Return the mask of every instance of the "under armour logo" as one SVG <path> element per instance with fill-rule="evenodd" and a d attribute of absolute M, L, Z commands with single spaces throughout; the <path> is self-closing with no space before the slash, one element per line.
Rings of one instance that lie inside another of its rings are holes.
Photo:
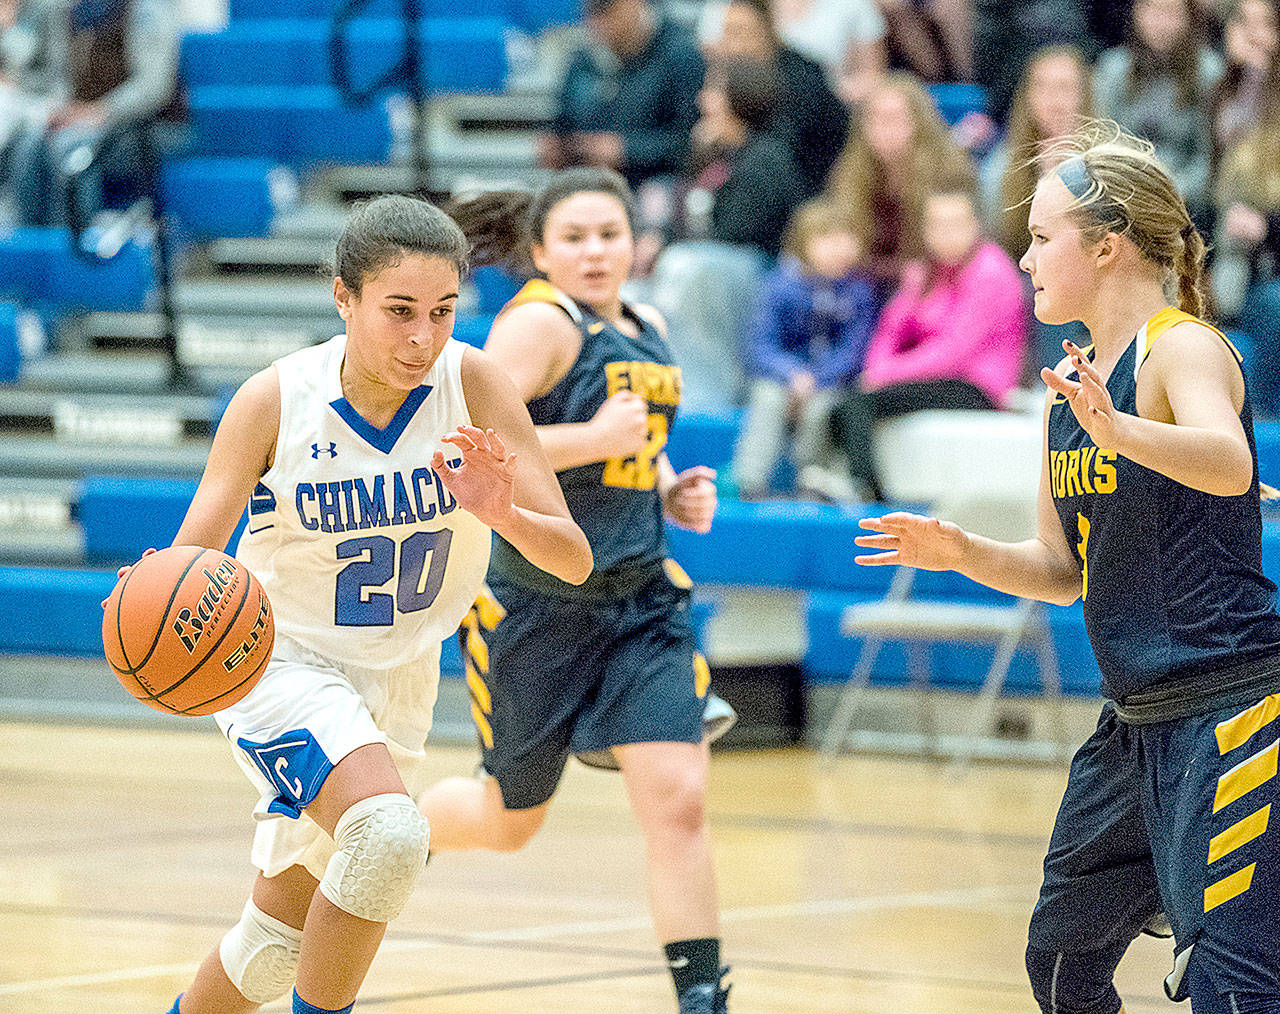
<path fill-rule="evenodd" d="M 331 458 L 336 457 L 336 442 L 329 442 L 328 447 L 324 448 L 315 442 L 311 446 L 313 459 L 317 459 L 323 454 Z"/>

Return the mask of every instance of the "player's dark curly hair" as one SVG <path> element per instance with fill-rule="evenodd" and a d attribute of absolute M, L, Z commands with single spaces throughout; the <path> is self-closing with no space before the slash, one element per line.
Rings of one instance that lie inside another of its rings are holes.
<path fill-rule="evenodd" d="M 358 297 L 366 279 L 401 260 L 407 253 L 438 257 L 454 265 L 462 277 L 468 267 L 468 242 L 462 231 L 452 219 L 435 205 L 419 198 L 400 195 L 384 195 L 356 204 L 337 243 L 333 270 L 352 294 Z"/>

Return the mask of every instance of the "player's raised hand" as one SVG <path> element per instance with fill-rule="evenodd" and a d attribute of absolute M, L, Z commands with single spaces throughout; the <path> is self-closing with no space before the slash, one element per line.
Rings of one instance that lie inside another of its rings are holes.
<path fill-rule="evenodd" d="M 648 436 L 648 401 L 631 390 L 620 390 L 605 400 L 590 421 L 596 433 L 600 452 L 606 457 L 625 457 L 637 454 L 643 448 Z"/>
<path fill-rule="evenodd" d="M 462 462 L 456 467 L 449 465 L 442 451 L 437 451 L 432 458 L 432 467 L 439 475 L 442 483 L 463 508 L 492 528 L 500 524 L 510 515 L 513 501 L 515 453 L 508 455 L 501 439 L 493 429 L 483 430 L 466 424 L 441 439 L 455 446 L 462 452 Z"/>
<path fill-rule="evenodd" d="M 704 466 L 696 466 L 679 473 L 674 484 L 667 490 L 663 498 L 664 509 L 668 518 L 678 526 L 699 533 L 706 533 L 710 529 L 718 501 L 714 480 L 716 476 L 715 470 Z"/>
<path fill-rule="evenodd" d="M 1067 340 L 1062 344 L 1078 377 L 1078 381 L 1072 381 L 1047 368 L 1042 369 L 1041 376 L 1046 385 L 1067 402 L 1080 425 L 1098 447 L 1116 447 L 1119 426 L 1124 415 L 1116 410 L 1100 374 L 1078 346 Z"/>
<path fill-rule="evenodd" d="M 857 536 L 854 541 L 857 546 L 883 551 L 878 553 L 855 556 L 855 563 L 872 566 L 894 564 L 930 570 L 956 569 L 963 561 L 970 545 L 969 535 L 953 523 L 907 512 L 895 512 L 884 516 L 861 519 L 859 526 L 877 534 Z"/>

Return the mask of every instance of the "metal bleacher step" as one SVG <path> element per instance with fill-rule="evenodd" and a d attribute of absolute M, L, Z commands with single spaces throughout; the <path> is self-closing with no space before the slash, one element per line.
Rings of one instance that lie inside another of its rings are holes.
<path fill-rule="evenodd" d="M 275 235 L 263 237 L 226 238 L 215 240 L 206 247 L 206 255 L 214 270 L 223 274 L 266 273 L 315 279 L 320 276 L 322 270 L 333 260 L 334 242 L 327 238 L 315 238 L 304 236 Z"/>
<path fill-rule="evenodd" d="M 8 433 L 0 443 L 0 475 L 19 475 L 29 478 L 76 480 L 92 474 L 110 474 L 140 477 L 199 478 L 206 460 L 210 444 L 208 438 L 184 437 L 174 442 L 150 444 L 135 440 L 103 441 L 68 440 L 47 434 Z"/>
<path fill-rule="evenodd" d="M 144 396 L 156 395 L 172 391 L 169 359 L 164 353 L 145 349 L 124 351 L 75 351 L 55 354 L 25 363 L 21 389 L 54 393 L 68 392 Z M 228 398 L 241 383 L 261 367 L 244 363 L 210 363 L 185 367 L 182 391 Z"/>
<path fill-rule="evenodd" d="M 58 477 L 46 478 L 0 473 L 0 565 L 51 566 L 73 565 L 82 561 L 84 548 L 83 535 L 73 519 L 73 507 L 79 486 L 73 479 Z"/>
<path fill-rule="evenodd" d="M 299 323 L 321 321 L 338 326 L 340 322 L 334 305 L 330 280 L 318 277 L 313 279 L 284 279 L 268 276 L 247 276 L 232 278 L 204 278 L 179 282 L 174 288 L 173 297 L 176 313 L 188 317 L 225 317 L 229 318 L 262 317 L 296 319 Z"/>

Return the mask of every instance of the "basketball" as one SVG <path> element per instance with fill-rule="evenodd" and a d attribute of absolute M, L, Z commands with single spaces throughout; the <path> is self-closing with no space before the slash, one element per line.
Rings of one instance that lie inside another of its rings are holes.
<path fill-rule="evenodd" d="M 102 631 L 105 657 L 125 689 L 139 701 L 159 711 L 173 715 L 205 716 L 230 706 L 246 695 L 260 678 L 271 655 L 274 639 L 274 623 L 270 603 L 260 583 L 239 561 L 219 551 L 201 547 L 175 546 L 142 558 L 115 586 L 105 605 Z"/>

